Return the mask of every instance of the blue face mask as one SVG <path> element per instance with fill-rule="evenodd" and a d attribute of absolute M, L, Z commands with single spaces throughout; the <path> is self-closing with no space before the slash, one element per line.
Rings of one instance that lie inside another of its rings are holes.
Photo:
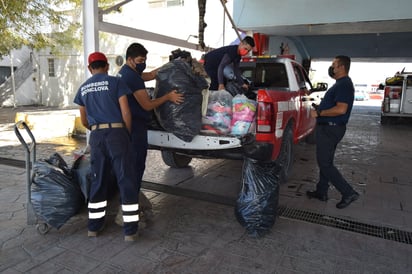
<path fill-rule="evenodd" d="M 146 66 L 146 63 L 138 63 L 135 68 L 138 73 L 141 74 L 143 74 L 141 73 L 145 70 Z"/>

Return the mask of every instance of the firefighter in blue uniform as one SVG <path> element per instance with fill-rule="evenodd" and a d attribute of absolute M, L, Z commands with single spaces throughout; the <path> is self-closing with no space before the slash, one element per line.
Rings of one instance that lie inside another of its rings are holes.
<path fill-rule="evenodd" d="M 224 70 L 226 66 L 232 64 L 234 73 L 239 84 L 245 89 L 249 87 L 242 81 L 241 73 L 239 68 L 239 64 L 242 56 L 244 56 L 250 52 L 255 45 L 254 39 L 250 36 L 246 36 L 238 45 L 231 45 L 222 47 L 211 51 L 206 54 L 204 58 L 204 67 L 211 80 L 211 83 L 209 89 L 212 90 L 225 90 Z"/>
<path fill-rule="evenodd" d="M 139 219 L 138 210 L 138 188 L 135 170 L 132 165 L 132 153 L 130 137 L 132 118 L 128 103 L 127 96 L 131 91 L 121 79 L 108 75 L 109 64 L 105 55 L 99 52 L 94 52 L 88 56 L 88 68 L 92 75 L 88 80 L 81 85 L 74 99 L 74 103 L 79 104 L 82 125 L 91 130 L 89 143 L 91 159 L 91 182 L 88 207 L 88 237 L 96 237 L 103 228 L 106 212 L 107 200 L 110 184 L 110 178 L 105 175 L 107 170 L 113 170 L 119 189 L 123 214 L 124 241 L 132 241 L 136 240 Z"/>
<path fill-rule="evenodd" d="M 151 112 L 150 111 L 168 101 L 178 104 L 183 102 L 183 95 L 174 90 L 172 90 L 167 94 L 159 98 L 151 99 L 148 93 L 144 82 L 155 78 L 157 70 L 147 73 L 143 73 L 146 67 L 146 60 L 148 52 L 144 46 L 139 43 L 133 43 L 126 49 L 126 64 L 122 66 L 117 76 L 122 79 L 131 90 L 132 90 L 133 94 L 128 95 L 129 106 L 132 113 L 132 143 L 134 156 L 134 167 L 137 172 L 137 181 L 139 185 L 138 189 L 140 190 L 141 181 L 144 174 L 148 145 L 147 134 L 148 126 L 151 116 Z M 146 199 L 142 194 L 141 198 Z"/>

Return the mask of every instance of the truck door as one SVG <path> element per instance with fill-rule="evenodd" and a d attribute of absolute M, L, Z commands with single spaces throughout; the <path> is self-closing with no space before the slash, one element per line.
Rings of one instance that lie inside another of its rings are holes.
<path fill-rule="evenodd" d="M 402 96 L 402 101 L 401 112 L 407 114 L 412 114 L 412 75 L 408 76 L 407 76 L 404 90 Z"/>
<path fill-rule="evenodd" d="M 299 97 L 295 99 L 297 99 L 297 103 L 300 104 L 300 109 L 298 113 L 297 121 L 298 123 L 297 128 L 297 132 L 298 136 L 306 133 L 309 129 L 313 127 L 315 120 L 310 117 L 311 104 L 312 105 L 314 99 L 310 95 L 311 84 L 307 75 L 303 68 L 296 64 L 293 64 L 295 74 L 299 87 L 299 92 L 298 90 Z"/>

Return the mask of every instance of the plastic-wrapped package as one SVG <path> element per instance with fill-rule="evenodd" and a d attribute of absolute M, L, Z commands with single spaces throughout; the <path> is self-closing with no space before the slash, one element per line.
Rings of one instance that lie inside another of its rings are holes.
<path fill-rule="evenodd" d="M 172 133 L 184 141 L 191 142 L 196 135 L 200 132 L 202 124 L 202 103 L 203 99 L 202 90 L 209 87 L 205 78 L 199 75 L 194 74 L 191 67 L 188 62 L 180 59 L 176 59 L 169 62 L 159 69 L 156 80 L 155 97 L 158 98 L 166 94 L 172 90 L 177 90 L 184 95 L 184 102 L 180 104 L 175 104 L 168 101 L 155 109 L 155 113 L 158 120 L 163 129 Z"/>
<path fill-rule="evenodd" d="M 58 229 L 71 217 L 76 214 L 84 203 L 83 197 L 79 185 L 59 167 L 49 163 L 49 160 L 38 160 L 33 165 L 33 174 L 31 194 L 31 201 L 36 215 L 48 224 Z M 52 162 L 60 166 L 68 166 L 60 161 L 56 162 Z"/>
<path fill-rule="evenodd" d="M 206 116 L 202 117 L 202 133 L 211 134 L 224 135 L 230 132 L 232 116 L 232 101 L 233 97 L 230 93 L 224 90 L 217 91 L 211 91 L 209 96 Z"/>
<path fill-rule="evenodd" d="M 236 95 L 233 99 L 232 104 L 233 114 L 232 112 L 231 131 L 231 135 L 242 135 L 247 134 L 251 125 L 254 121 L 256 110 L 256 101 L 248 99 L 245 95 Z"/>
<path fill-rule="evenodd" d="M 260 237 L 267 233 L 271 229 L 274 224 L 276 219 L 279 197 L 279 177 L 280 167 L 274 163 L 267 163 L 259 162 L 249 158 L 245 158 L 244 160 L 242 172 L 242 187 L 235 208 L 235 215 L 240 224 L 245 227 L 249 235 L 255 237 Z"/>

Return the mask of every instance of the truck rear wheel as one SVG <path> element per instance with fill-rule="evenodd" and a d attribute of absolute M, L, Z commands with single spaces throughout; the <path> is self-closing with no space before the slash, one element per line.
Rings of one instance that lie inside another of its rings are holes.
<path fill-rule="evenodd" d="M 277 164 L 280 165 L 281 169 L 279 176 L 281 178 L 279 178 L 281 183 L 286 183 L 293 165 L 293 134 L 292 130 L 290 126 L 288 126 L 285 130 L 284 135 L 282 141 L 281 150 L 278 158 L 276 161 Z"/>
<path fill-rule="evenodd" d="M 381 125 L 386 125 L 391 123 L 391 119 L 392 117 L 381 115 Z"/>
<path fill-rule="evenodd" d="M 178 154 L 174 152 L 170 151 L 161 151 L 162 158 L 165 164 L 173 168 L 180 168 L 187 167 L 191 161 L 192 159 L 193 158 L 185 155 Z"/>

